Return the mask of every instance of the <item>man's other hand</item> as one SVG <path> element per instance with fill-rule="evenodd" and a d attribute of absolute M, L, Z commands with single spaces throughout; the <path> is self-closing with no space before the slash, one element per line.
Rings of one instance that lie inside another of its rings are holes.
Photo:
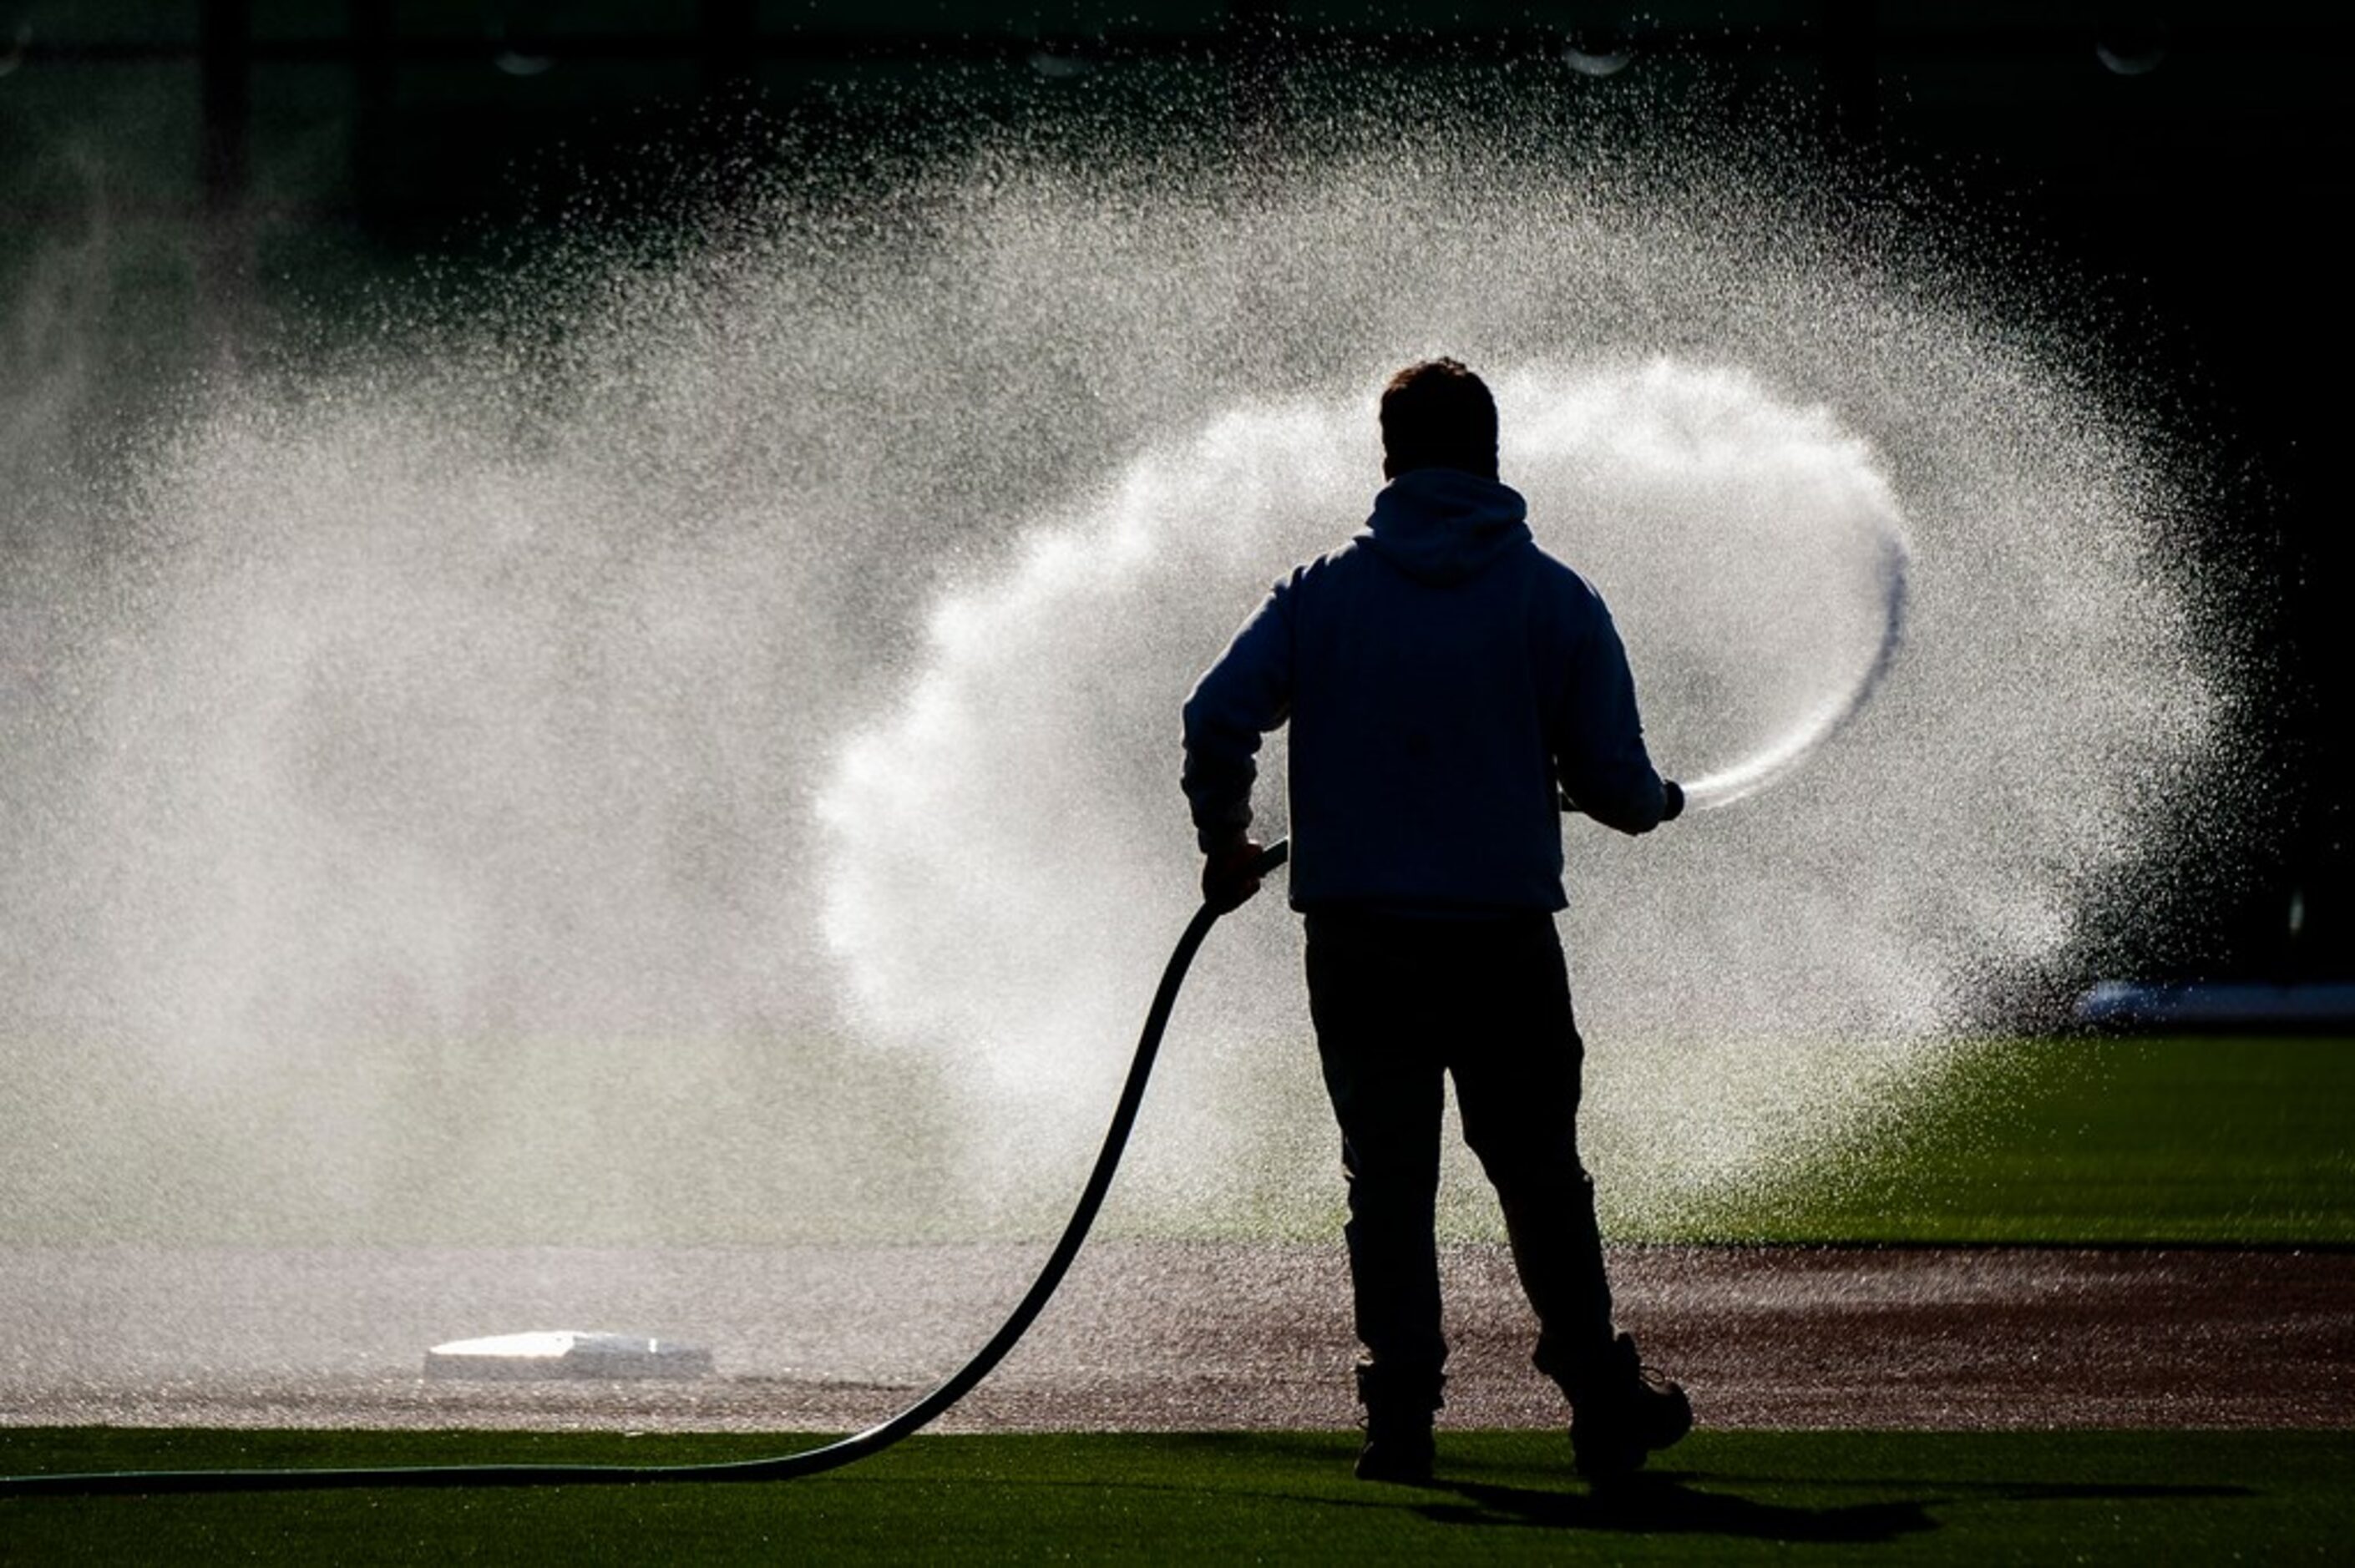
<path fill-rule="evenodd" d="M 1673 780 L 1663 780 L 1664 808 L 1660 820 L 1664 822 L 1674 821 L 1681 815 L 1686 806 L 1685 791 L 1680 784 Z"/>
<path fill-rule="evenodd" d="M 1261 887 L 1260 862 L 1264 853 L 1263 846 L 1246 836 L 1238 836 L 1208 853 L 1200 882 L 1204 899 L 1218 914 L 1225 915 L 1249 900 Z"/>

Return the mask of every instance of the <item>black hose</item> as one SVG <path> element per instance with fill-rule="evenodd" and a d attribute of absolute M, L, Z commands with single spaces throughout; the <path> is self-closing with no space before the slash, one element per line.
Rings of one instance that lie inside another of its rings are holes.
<path fill-rule="evenodd" d="M 1192 959 L 1220 913 L 1206 903 L 1192 917 L 1166 964 L 1124 1086 L 1092 1170 L 1062 1234 L 1032 1285 L 995 1334 L 964 1365 L 915 1404 L 888 1420 L 836 1442 L 794 1454 L 738 1461 L 659 1466 L 529 1464 L 336 1468 L 124 1471 L 0 1477 L 0 1498 L 44 1495 L 107 1495 L 424 1487 L 506 1487 L 785 1480 L 831 1470 L 872 1456 L 928 1425 L 975 1387 L 1015 1346 L 1051 1298 L 1081 1248 L 1114 1177 L 1175 1002 Z M 1264 850 L 1259 869 L 1263 875 L 1285 863 L 1289 845 L 1281 840 Z"/>

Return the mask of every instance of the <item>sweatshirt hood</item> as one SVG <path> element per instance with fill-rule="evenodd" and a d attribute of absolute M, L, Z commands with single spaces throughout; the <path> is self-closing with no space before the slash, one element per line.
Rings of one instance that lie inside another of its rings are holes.
<path fill-rule="evenodd" d="M 1427 468 L 1412 470 L 1391 482 L 1377 494 L 1366 532 L 1359 536 L 1377 554 L 1412 577 L 1438 586 L 1460 582 L 1478 574 L 1497 557 L 1531 536 L 1526 523 L 1527 502 L 1517 491 L 1498 482 L 1457 470 Z"/>

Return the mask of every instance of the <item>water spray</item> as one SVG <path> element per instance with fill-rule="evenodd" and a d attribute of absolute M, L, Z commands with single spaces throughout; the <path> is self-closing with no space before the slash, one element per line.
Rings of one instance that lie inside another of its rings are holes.
<path fill-rule="evenodd" d="M 1191 898 L 1165 813 L 1169 715 L 1274 561 L 1306 559 L 1349 534 L 1380 456 L 1367 387 L 1412 353 L 1455 352 L 1490 378 L 1538 543 L 1594 581 L 1623 627 L 1651 737 L 1702 811 L 1788 783 L 1804 810 L 1723 811 L 1707 835 L 1579 835 L 1563 927 L 1595 1055 L 1582 1128 L 1614 1231 L 1689 1227 L 1784 1181 L 1821 1179 L 1937 1092 L 1983 998 L 2067 963 L 2096 902 L 2162 917 L 2171 823 L 2198 821 L 2203 856 L 2242 841 L 2232 738 L 2248 686 L 2171 542 L 2199 500 L 2179 442 L 2121 399 L 1998 240 L 1861 254 L 1819 167 L 1740 137 L 1743 159 L 1638 119 L 1629 141 L 1401 133 L 1387 96 L 1379 152 L 1317 154 L 1266 189 L 1194 188 L 1144 150 L 1108 175 L 1027 161 L 942 168 L 854 244 L 811 202 L 751 203 L 672 267 L 593 241 L 426 322 L 324 326 L 320 352 L 190 391 L 159 429 L 111 425 L 55 376 L 0 387 L 0 422 L 30 434 L 0 457 L 0 1179 L 17 1242 L 162 1240 L 174 1246 L 770 1244 L 1039 1236 L 1060 1220 L 1123 1039 Z M 1124 1158 L 1123 1212 L 1162 1234 L 1242 1213 L 1261 1233 L 1308 1234 L 1329 1160 L 1305 1031 L 1275 911 L 1204 956 L 1203 981 L 1266 1004 L 1218 1011 L 1159 1073 L 1155 1117 Z M 111 1420 L 144 1405 L 150 1363 L 216 1325 L 122 1266 L 118 1291 L 166 1328 L 126 1346 L 85 1324 L 91 1366 L 26 1365 L 7 1390 L 18 1406 Z M 253 1366 L 303 1367 L 293 1338 L 255 1323 Z M 121 326 L 65 317 L 62 335 L 98 355 Z M 1444 1235 L 1493 1236 L 1493 1213 L 1449 1206 Z M 81 424 L 131 461 L 71 461 Z M 34 1298 L 50 1283 L 32 1253 L 10 1287 Z"/>
<path fill-rule="evenodd" d="M 1869 663 L 1848 690 L 1834 694 L 1791 731 L 1754 755 L 1697 778 L 1684 784 L 1688 808 L 1704 811 L 1742 800 L 1789 774 L 1852 721 L 1883 683 L 1902 641 L 1907 598 L 1907 552 L 1902 540 L 1891 534 L 1881 540 L 1879 559 L 1884 617 L 1881 638 Z"/>

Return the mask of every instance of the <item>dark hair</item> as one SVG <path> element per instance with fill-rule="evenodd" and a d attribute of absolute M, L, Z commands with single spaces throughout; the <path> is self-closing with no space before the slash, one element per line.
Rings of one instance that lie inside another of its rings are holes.
<path fill-rule="evenodd" d="M 1387 475 L 1392 478 L 1414 469 L 1435 467 L 1461 470 L 1491 479 L 1497 477 L 1497 418 L 1494 399 L 1487 387 L 1460 361 L 1444 356 L 1410 366 L 1393 376 L 1380 395 L 1380 412 Z"/>

